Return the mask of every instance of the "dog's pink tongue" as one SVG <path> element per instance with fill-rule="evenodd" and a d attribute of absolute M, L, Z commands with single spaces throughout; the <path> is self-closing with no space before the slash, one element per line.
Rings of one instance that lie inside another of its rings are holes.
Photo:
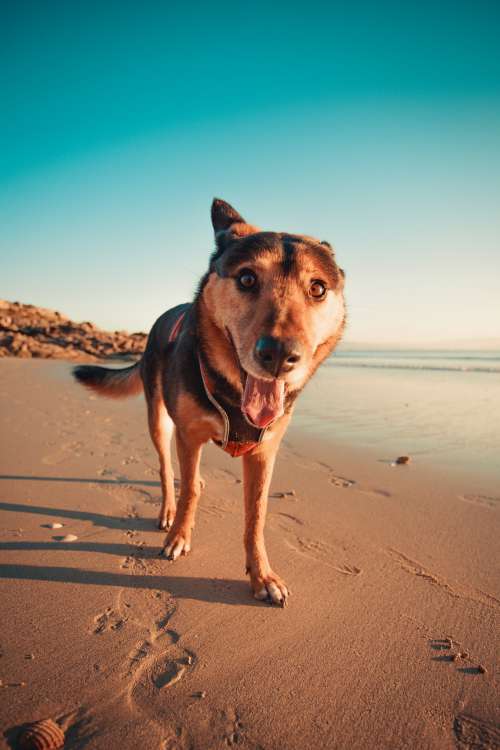
<path fill-rule="evenodd" d="M 284 381 L 275 379 L 272 381 L 268 381 L 256 378 L 248 373 L 242 400 L 242 409 L 250 421 L 257 427 L 264 428 L 284 413 Z"/>

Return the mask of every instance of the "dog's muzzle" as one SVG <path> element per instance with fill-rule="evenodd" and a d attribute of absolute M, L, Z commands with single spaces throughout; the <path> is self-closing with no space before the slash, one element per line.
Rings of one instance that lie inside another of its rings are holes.
<path fill-rule="evenodd" d="M 257 340 L 254 351 L 254 356 L 256 361 L 260 366 L 264 370 L 274 377 L 290 372 L 301 359 L 303 353 L 301 343 L 294 339 L 280 339 L 270 336 L 262 336 Z"/>

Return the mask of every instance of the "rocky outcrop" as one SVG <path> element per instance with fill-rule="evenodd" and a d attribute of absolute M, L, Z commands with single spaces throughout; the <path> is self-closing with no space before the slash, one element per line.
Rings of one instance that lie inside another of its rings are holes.
<path fill-rule="evenodd" d="M 125 331 L 106 332 L 89 322 L 75 323 L 59 312 L 30 305 L 0 300 L 0 357 L 51 358 L 87 361 L 96 361 L 102 359 L 136 359 L 143 353 L 148 335 L 142 333 L 129 334 Z"/>

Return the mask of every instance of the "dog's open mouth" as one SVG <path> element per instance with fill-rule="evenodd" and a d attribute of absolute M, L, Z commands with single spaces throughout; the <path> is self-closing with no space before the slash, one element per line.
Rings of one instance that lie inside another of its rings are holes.
<path fill-rule="evenodd" d="M 258 378 L 245 371 L 241 364 L 231 332 L 226 327 L 226 334 L 233 348 L 240 371 L 243 393 L 241 403 L 241 410 L 248 421 L 256 427 L 264 429 L 284 414 L 285 392 L 285 381 L 276 379 L 268 380 Z"/>
<path fill-rule="evenodd" d="M 246 380 L 243 393 L 241 407 L 243 412 L 249 421 L 257 427 L 264 428 L 283 415 L 284 411 L 285 391 L 285 384 L 283 380 L 274 379 L 270 380 L 259 379 L 246 372 Z"/>

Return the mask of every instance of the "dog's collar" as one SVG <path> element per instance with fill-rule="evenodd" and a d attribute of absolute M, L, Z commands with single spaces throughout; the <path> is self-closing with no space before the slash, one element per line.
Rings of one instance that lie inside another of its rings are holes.
<path fill-rule="evenodd" d="M 262 440 L 267 428 L 258 428 L 250 423 L 244 414 L 242 414 L 248 426 L 257 432 L 257 440 L 244 441 L 230 438 L 238 436 L 233 434 L 230 419 L 227 412 L 217 399 L 215 395 L 215 385 L 206 368 L 198 351 L 198 361 L 202 383 L 207 397 L 210 402 L 218 412 L 222 419 L 223 425 L 223 437 L 221 441 L 215 441 L 223 450 L 227 452 L 233 457 L 237 457 L 246 454 L 255 448 Z M 182 312 L 173 325 L 168 338 L 168 344 L 173 342 L 178 338 L 186 312 Z"/>

